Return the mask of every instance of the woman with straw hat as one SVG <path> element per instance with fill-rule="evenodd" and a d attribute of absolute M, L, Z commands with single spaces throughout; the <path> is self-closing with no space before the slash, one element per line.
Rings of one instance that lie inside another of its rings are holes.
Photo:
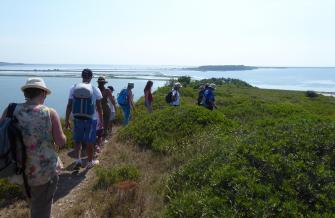
<path fill-rule="evenodd" d="M 16 105 L 13 115 L 17 120 L 17 126 L 22 134 L 24 146 L 26 151 L 26 166 L 24 172 L 26 176 L 28 185 L 26 191 L 29 203 L 32 218 L 39 217 L 50 217 L 52 203 L 58 180 L 58 174 L 60 169 L 61 163 L 56 152 L 56 146 L 62 147 L 66 142 L 66 138 L 62 130 L 59 116 L 55 110 L 44 105 L 45 98 L 52 93 L 50 92 L 42 78 L 29 78 L 26 83 L 21 89 L 23 91 L 26 101 Z M 3 114 L 1 120 L 5 118 L 7 112 L 7 108 Z"/>

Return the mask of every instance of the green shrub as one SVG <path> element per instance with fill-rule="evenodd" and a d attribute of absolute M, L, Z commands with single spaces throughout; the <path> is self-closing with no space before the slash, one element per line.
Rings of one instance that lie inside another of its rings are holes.
<path fill-rule="evenodd" d="M 166 207 L 165 216 L 170 217 L 333 217 L 335 213 L 335 188 L 334 184 L 335 172 L 335 99 L 321 96 L 312 100 L 306 97 L 303 91 L 266 90 L 255 88 L 239 80 L 221 78 L 190 82 L 189 86 L 181 88 L 181 97 L 182 107 L 169 107 L 165 102 L 164 97 L 171 87 L 160 87 L 154 94 L 154 114 L 141 113 L 145 107 L 139 106 L 140 110 L 129 126 L 122 128 L 118 135 L 119 140 L 130 142 L 171 156 L 173 161 L 169 166 L 174 170 L 168 179 L 166 192 Z M 211 111 L 195 105 L 198 88 L 203 83 L 217 83 L 216 96 L 217 110 Z"/>
<path fill-rule="evenodd" d="M 118 139 L 132 142 L 142 146 L 147 147 L 160 152 L 171 152 L 182 149 L 183 146 L 180 142 L 193 137 L 198 133 L 202 131 L 206 128 L 210 128 L 211 125 L 224 123 L 230 125 L 224 117 L 222 113 L 213 112 L 198 106 L 184 106 L 180 107 L 168 107 L 162 110 L 156 111 L 151 114 L 145 115 L 139 119 L 133 120 L 131 124 L 119 131 L 118 135 Z"/>
<path fill-rule="evenodd" d="M 307 97 L 313 98 L 318 97 L 318 94 L 314 91 L 306 91 L 305 96 L 306 94 L 306 98 Z"/>
<path fill-rule="evenodd" d="M 93 186 L 93 190 L 102 189 L 106 189 L 112 185 L 121 181 L 125 181 L 129 180 L 136 181 L 139 179 L 140 175 L 138 170 L 136 167 L 129 165 L 125 165 L 127 166 L 123 166 L 116 168 L 109 168 L 97 167 L 95 171 L 97 177 L 95 182 Z"/>
<path fill-rule="evenodd" d="M 182 76 L 178 78 L 177 81 L 181 83 L 183 87 L 187 87 L 191 82 L 191 77 L 189 76 Z"/>
<path fill-rule="evenodd" d="M 273 126 L 273 123 L 265 128 L 255 128 L 254 132 L 245 138 L 232 149 L 228 146 L 217 145 L 217 149 L 205 154 L 179 170 L 169 180 L 167 197 L 169 201 L 168 208 L 166 213 L 168 217 L 200 217 L 210 213 L 209 217 L 235 216 L 240 217 L 282 217 L 287 216 L 291 217 L 300 216 L 321 216 L 335 213 L 334 205 L 335 201 L 331 196 L 335 196 L 334 174 L 335 149 L 334 145 L 335 137 L 335 123 L 327 120 L 288 120 L 284 119 Z M 187 208 L 197 208 L 191 211 Z"/>
<path fill-rule="evenodd" d="M 0 179 L 0 205 L 1 207 L 11 202 L 16 199 L 21 198 L 23 198 L 23 194 L 20 186 L 9 183 L 6 179 Z"/>

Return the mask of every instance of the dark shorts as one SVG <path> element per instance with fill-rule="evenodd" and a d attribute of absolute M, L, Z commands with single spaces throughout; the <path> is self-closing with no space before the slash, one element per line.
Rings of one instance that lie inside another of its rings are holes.
<path fill-rule="evenodd" d="M 96 132 L 97 120 L 92 120 L 90 119 L 86 120 L 78 119 L 74 119 L 73 138 L 74 142 L 77 143 L 83 143 L 94 144 L 96 141 Z"/>

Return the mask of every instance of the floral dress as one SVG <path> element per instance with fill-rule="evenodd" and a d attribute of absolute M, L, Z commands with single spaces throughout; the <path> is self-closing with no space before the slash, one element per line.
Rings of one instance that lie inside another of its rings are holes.
<path fill-rule="evenodd" d="M 26 149 L 27 157 L 25 172 L 28 178 L 29 185 L 34 186 L 42 185 L 47 183 L 57 174 L 58 162 L 58 157 L 54 147 L 54 143 L 52 133 L 52 124 L 48 107 L 41 105 L 30 105 L 25 103 L 23 104 L 18 104 L 14 112 L 14 116 L 18 119 L 18 127 L 21 131 Z"/>

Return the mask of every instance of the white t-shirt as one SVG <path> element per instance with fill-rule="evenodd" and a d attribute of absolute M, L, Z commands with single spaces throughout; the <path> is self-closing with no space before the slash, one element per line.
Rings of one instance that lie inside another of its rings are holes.
<path fill-rule="evenodd" d="M 73 100 L 74 98 L 73 93 L 74 95 L 74 90 L 75 86 L 87 86 L 88 89 L 92 89 L 92 94 L 93 92 L 92 99 L 92 100 L 95 106 L 96 100 L 100 100 L 102 99 L 102 95 L 100 90 L 96 87 L 95 87 L 89 83 L 79 83 L 74 85 L 73 85 L 70 90 L 69 99 Z M 97 118 L 97 117 L 96 113 L 94 113 L 93 118 L 95 121 Z"/>
<path fill-rule="evenodd" d="M 115 112 L 115 110 L 114 106 L 108 97 L 107 102 L 108 100 L 108 105 L 110 109 L 111 112 Z"/>
<path fill-rule="evenodd" d="M 176 96 L 176 100 L 172 102 L 171 101 L 171 105 L 178 106 L 176 105 L 180 105 L 180 95 L 179 91 L 178 91 L 174 89 L 173 91 L 172 89 L 172 96 Z"/>

